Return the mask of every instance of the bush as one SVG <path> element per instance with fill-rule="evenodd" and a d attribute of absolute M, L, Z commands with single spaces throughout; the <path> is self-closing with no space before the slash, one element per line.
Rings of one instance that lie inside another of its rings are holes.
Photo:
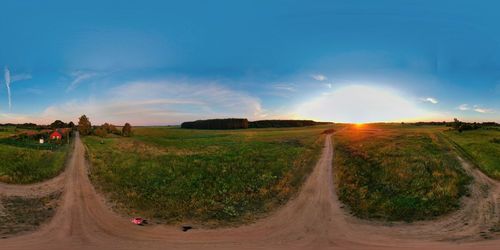
<path fill-rule="evenodd" d="M 128 137 L 132 136 L 132 128 L 130 124 L 128 123 L 126 123 L 122 129 L 122 136 Z"/>
<path fill-rule="evenodd" d="M 106 130 L 107 133 L 110 134 L 120 135 L 121 133 L 117 128 L 116 126 L 112 124 L 104 123 L 101 127 Z"/>
<path fill-rule="evenodd" d="M 475 123 L 470 123 L 462 122 L 455 118 L 453 123 L 452 126 L 455 130 L 458 130 L 461 134 L 461 132 L 469 130 L 473 130 L 481 128 L 481 124 L 474 122 Z"/>
<path fill-rule="evenodd" d="M 98 136 L 103 138 L 107 136 L 108 133 L 107 132 L 105 128 L 104 127 L 100 127 L 98 128 L 93 131 L 94 133 L 94 135 Z"/>

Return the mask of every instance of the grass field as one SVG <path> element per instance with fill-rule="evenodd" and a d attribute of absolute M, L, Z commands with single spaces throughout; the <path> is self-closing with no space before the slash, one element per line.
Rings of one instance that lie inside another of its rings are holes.
<path fill-rule="evenodd" d="M 460 133 L 456 131 L 446 131 L 445 135 L 453 141 L 470 161 L 474 163 L 484 172 L 489 176 L 494 178 L 500 180 L 500 128 L 482 128 L 482 129 L 467 131 Z"/>
<path fill-rule="evenodd" d="M 397 124 L 370 124 L 361 126 L 353 125 L 335 134 L 335 150 L 334 164 L 336 168 L 335 177 L 339 198 L 350 207 L 351 211 L 357 216 L 363 218 L 375 218 L 387 220 L 400 220 L 411 221 L 425 219 L 444 214 L 459 207 L 459 198 L 467 191 L 466 184 L 471 180 L 463 171 L 455 155 L 453 146 L 443 136 L 444 127 L 404 126 Z"/>
<path fill-rule="evenodd" d="M 0 131 L 0 181 L 5 183 L 26 184 L 42 181 L 53 177 L 62 171 L 68 151 L 69 145 L 56 146 L 47 144 L 39 145 L 37 141 L 18 141 L 7 138 L 17 132 L 19 132 L 14 129 Z"/>
<path fill-rule="evenodd" d="M 255 219 L 255 214 L 266 212 L 288 200 L 298 189 L 314 165 L 323 145 L 324 137 L 321 133 L 327 126 L 284 129 L 257 129 L 214 131 L 171 128 L 135 128 L 133 138 L 111 138 L 85 137 L 84 141 L 88 148 L 92 164 L 91 179 L 102 189 L 127 213 L 153 218 L 165 223 L 177 223 L 183 221 L 192 221 L 209 225 L 218 225 L 227 223 L 251 221 Z"/>
<path fill-rule="evenodd" d="M 0 129 L 0 138 L 4 138 L 13 135 L 19 131 L 14 127 L 15 126 L 1 126 Z"/>

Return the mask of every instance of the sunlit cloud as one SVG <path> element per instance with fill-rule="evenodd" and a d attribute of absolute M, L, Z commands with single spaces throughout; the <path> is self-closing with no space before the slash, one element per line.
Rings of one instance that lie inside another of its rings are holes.
<path fill-rule="evenodd" d="M 424 102 L 432 103 L 433 104 L 437 104 L 439 102 L 436 98 L 430 97 L 426 97 L 428 98 L 422 98 L 421 100 Z"/>
<path fill-rule="evenodd" d="M 85 99 L 77 99 L 48 107 L 41 115 L 48 120 L 52 119 L 75 120 L 80 114 L 87 114 L 95 124 L 110 122 L 119 124 L 127 122 L 137 125 L 151 125 L 174 124 L 190 120 L 214 118 L 239 118 L 258 119 L 268 116 L 261 106 L 259 99 L 242 92 L 233 90 L 215 83 L 204 84 L 200 83 L 188 83 L 172 81 L 139 81 L 121 85 L 112 89 L 100 96 L 96 96 Z"/>
<path fill-rule="evenodd" d="M 466 111 L 471 109 L 468 104 L 462 104 L 458 106 L 458 109 L 462 111 Z"/>
<path fill-rule="evenodd" d="M 321 81 L 327 80 L 327 77 L 321 74 L 314 74 L 310 76 L 314 79 L 314 80 Z"/>
<path fill-rule="evenodd" d="M 405 98 L 396 91 L 389 89 L 371 86 L 361 85 L 351 85 L 339 88 L 327 94 L 322 95 L 298 106 L 296 112 L 300 117 L 325 121 L 346 122 L 354 123 L 367 122 L 390 121 L 421 120 L 436 118 L 440 115 L 420 109 L 415 103 L 410 102 L 411 98 Z"/>
<path fill-rule="evenodd" d="M 494 113 L 494 110 L 493 109 L 483 108 L 477 105 L 475 105 L 473 110 L 476 112 L 485 114 L 486 113 Z"/>

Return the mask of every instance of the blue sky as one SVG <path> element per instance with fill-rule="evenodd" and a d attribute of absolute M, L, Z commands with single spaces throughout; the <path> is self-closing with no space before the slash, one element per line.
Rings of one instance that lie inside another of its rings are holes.
<path fill-rule="evenodd" d="M 246 117 L 250 119 L 287 118 L 302 118 L 348 122 L 419 120 L 449 120 L 455 117 L 471 121 L 500 121 L 500 16 L 497 12 L 500 4 L 493 1 L 363 1 L 236 1 L 122 1 L 118 4 L 104 1 L 7 1 L 2 1 L 0 20 L 0 64 L 2 71 L 0 90 L 0 122 L 49 122 L 55 119 L 74 120 L 85 112 L 96 124 L 107 121 L 119 124 L 128 121 L 138 125 L 176 124 L 187 120 L 220 117 Z"/>

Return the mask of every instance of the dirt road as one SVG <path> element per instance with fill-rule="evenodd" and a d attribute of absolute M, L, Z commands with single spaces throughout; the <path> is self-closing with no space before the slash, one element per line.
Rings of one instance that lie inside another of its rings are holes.
<path fill-rule="evenodd" d="M 253 224 L 239 227 L 210 230 L 198 229 L 183 232 L 176 227 L 168 226 L 149 226 L 141 227 L 131 224 L 129 220 L 112 212 L 101 197 L 96 192 L 88 179 L 84 146 L 77 135 L 75 142 L 75 149 L 62 181 L 63 193 L 61 204 L 51 222 L 31 234 L 0 240 L 0 249 L 240 249 L 438 249 L 500 249 L 500 240 L 483 240 L 482 232 L 498 221 L 499 206 L 498 195 L 500 191 L 498 184 L 463 162 L 464 166 L 476 180 L 470 196 L 464 200 L 463 208 L 459 211 L 436 221 L 423 222 L 411 224 L 388 225 L 360 220 L 351 216 L 344 210 L 335 193 L 332 177 L 332 164 L 333 150 L 331 136 L 327 136 L 321 158 L 296 198 L 268 217 Z"/>

